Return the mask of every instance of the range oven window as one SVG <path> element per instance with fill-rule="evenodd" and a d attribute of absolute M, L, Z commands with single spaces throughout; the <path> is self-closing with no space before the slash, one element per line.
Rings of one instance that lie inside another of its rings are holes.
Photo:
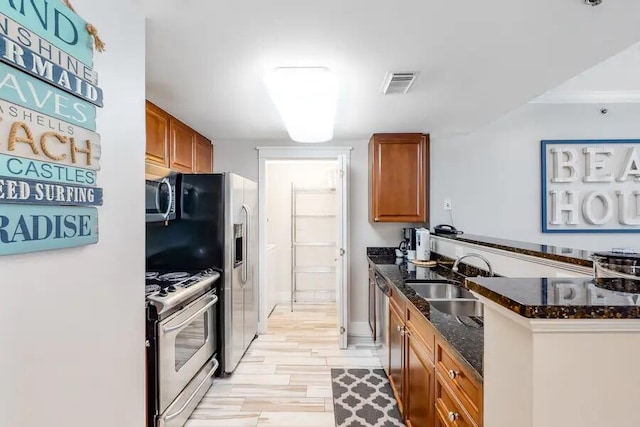
<path fill-rule="evenodd" d="M 208 327 L 209 321 L 209 312 L 205 312 L 193 320 L 192 322 L 176 335 L 175 344 L 175 371 L 178 372 L 191 358 L 197 351 L 205 345 L 209 332 Z"/>

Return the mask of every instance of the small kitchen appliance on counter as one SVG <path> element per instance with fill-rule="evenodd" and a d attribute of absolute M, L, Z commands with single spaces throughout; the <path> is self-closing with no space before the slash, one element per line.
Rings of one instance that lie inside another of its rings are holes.
<path fill-rule="evenodd" d="M 430 252 L 430 233 L 428 229 L 424 228 L 420 228 L 415 230 L 416 238 L 416 260 L 423 261 L 428 261 L 431 255 Z"/>

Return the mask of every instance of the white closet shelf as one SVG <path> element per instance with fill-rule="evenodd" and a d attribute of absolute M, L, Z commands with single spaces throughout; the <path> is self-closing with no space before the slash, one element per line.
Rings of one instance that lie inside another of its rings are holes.
<path fill-rule="evenodd" d="M 296 267 L 293 272 L 300 273 L 334 273 L 336 272 L 336 268 L 334 267 Z"/>
<path fill-rule="evenodd" d="M 317 246 L 329 247 L 336 246 L 336 242 L 293 242 L 294 247 L 295 246 L 312 246 L 319 247 Z"/>
<path fill-rule="evenodd" d="M 296 214 L 295 217 L 298 218 L 334 218 L 337 216 L 334 214 Z"/>

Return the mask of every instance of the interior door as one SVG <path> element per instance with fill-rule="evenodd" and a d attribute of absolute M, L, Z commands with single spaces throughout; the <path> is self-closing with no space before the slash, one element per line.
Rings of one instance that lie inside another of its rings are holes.
<path fill-rule="evenodd" d="M 348 266 L 348 220 L 349 216 L 348 207 L 348 178 L 347 155 L 338 155 L 338 168 L 336 180 L 337 204 L 337 230 L 336 247 L 338 252 L 336 258 L 336 282 L 337 286 L 336 295 L 338 312 L 339 344 L 340 349 L 347 349 L 348 325 L 348 277 L 349 273 Z"/>
<path fill-rule="evenodd" d="M 247 251 L 246 254 L 247 282 L 243 284 L 244 302 L 244 349 L 248 347 L 257 334 L 259 313 L 258 282 L 258 217 L 257 213 L 258 207 L 258 188 L 257 183 L 243 178 L 244 198 L 244 212 L 246 216 L 245 222 Z"/>

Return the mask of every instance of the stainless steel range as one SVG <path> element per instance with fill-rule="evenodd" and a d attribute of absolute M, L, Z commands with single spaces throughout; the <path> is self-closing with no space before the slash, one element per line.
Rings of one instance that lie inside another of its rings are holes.
<path fill-rule="evenodd" d="M 201 271 L 167 272 L 148 272 L 146 278 L 147 353 L 148 427 L 182 427 L 210 386 L 219 365 L 218 356 L 220 349 L 220 323 L 218 306 L 220 273 L 210 269 Z"/>

